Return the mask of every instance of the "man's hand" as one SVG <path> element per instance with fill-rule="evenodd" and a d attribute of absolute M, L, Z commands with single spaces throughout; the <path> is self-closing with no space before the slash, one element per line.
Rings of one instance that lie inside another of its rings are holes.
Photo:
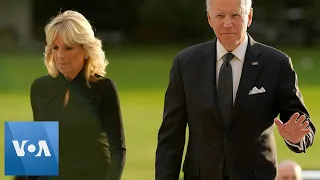
<path fill-rule="evenodd" d="M 306 116 L 304 115 L 300 116 L 299 113 L 296 113 L 292 115 L 289 121 L 284 124 L 283 123 L 282 121 L 277 118 L 274 119 L 274 121 L 278 128 L 278 130 L 281 136 L 288 141 L 294 144 L 298 144 L 304 137 L 306 134 L 310 133 L 311 130 L 307 128 L 306 128 L 309 124 L 309 122 L 307 121 L 303 122 L 306 118 Z"/>

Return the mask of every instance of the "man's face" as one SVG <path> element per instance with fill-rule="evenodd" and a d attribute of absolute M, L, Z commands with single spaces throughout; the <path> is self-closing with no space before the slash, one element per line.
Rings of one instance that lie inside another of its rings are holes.
<path fill-rule="evenodd" d="M 208 21 L 210 25 L 213 29 L 217 37 L 221 43 L 225 47 L 237 47 L 244 39 L 246 34 L 247 28 L 251 25 L 253 12 L 251 8 L 249 13 L 245 11 L 246 7 L 245 6 L 245 0 L 211 0 L 210 7 L 208 7 Z"/>
<path fill-rule="evenodd" d="M 301 180 L 301 176 L 299 176 L 299 172 L 298 169 L 297 169 L 292 166 L 287 166 L 279 168 L 277 179 L 278 180 Z"/>

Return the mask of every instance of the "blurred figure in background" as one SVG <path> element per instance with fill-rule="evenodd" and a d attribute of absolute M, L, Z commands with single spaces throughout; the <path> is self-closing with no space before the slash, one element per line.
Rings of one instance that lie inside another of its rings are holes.
<path fill-rule="evenodd" d="M 45 28 L 46 40 L 47 44 L 45 48 L 45 64 L 48 71 L 49 75 L 35 79 L 31 87 L 31 104 L 33 112 L 34 121 L 59 121 L 59 177 L 27 177 L 27 179 L 73 180 L 120 180 L 124 169 L 126 148 L 125 147 L 125 139 L 117 90 L 114 82 L 105 76 L 108 62 L 103 51 L 101 41 L 95 37 L 94 32 L 90 24 L 84 16 L 78 12 L 74 11 L 65 11 L 54 18 Z"/>
<path fill-rule="evenodd" d="M 277 180 L 302 180 L 302 170 L 301 166 L 297 163 L 291 160 L 287 160 L 280 162 L 278 166 L 278 173 Z"/>

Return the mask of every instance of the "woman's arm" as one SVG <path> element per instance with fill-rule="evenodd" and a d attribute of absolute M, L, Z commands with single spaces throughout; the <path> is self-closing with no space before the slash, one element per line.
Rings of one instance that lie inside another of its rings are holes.
<path fill-rule="evenodd" d="M 111 159 L 111 163 L 110 167 L 108 171 L 108 175 L 107 180 L 120 180 L 122 175 L 125 164 L 126 149 L 125 144 L 125 138 L 123 126 L 120 106 L 118 94 L 116 86 L 114 82 L 107 78 L 101 81 L 104 81 L 103 86 L 104 86 L 103 91 L 103 101 L 101 111 L 102 124 L 104 129 L 106 132 L 108 140 L 110 147 Z"/>

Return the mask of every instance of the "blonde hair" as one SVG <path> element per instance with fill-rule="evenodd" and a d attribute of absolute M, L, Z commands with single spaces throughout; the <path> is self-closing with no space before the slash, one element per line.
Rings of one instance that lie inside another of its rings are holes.
<path fill-rule="evenodd" d="M 58 34 L 64 43 L 69 46 L 79 44 L 83 47 L 86 52 L 86 61 L 84 66 L 86 82 L 90 88 L 89 81 L 97 81 L 104 76 L 105 76 L 108 63 L 107 59 L 105 58 L 105 54 L 102 48 L 102 41 L 95 37 L 92 27 L 87 19 L 80 13 L 76 11 L 67 10 L 66 12 L 60 13 L 49 22 L 45 27 L 46 42 L 47 44 L 45 48 L 44 59 L 45 65 L 49 73 L 52 77 L 56 77 L 60 74 L 56 67 L 51 50 L 51 47 Z"/>

